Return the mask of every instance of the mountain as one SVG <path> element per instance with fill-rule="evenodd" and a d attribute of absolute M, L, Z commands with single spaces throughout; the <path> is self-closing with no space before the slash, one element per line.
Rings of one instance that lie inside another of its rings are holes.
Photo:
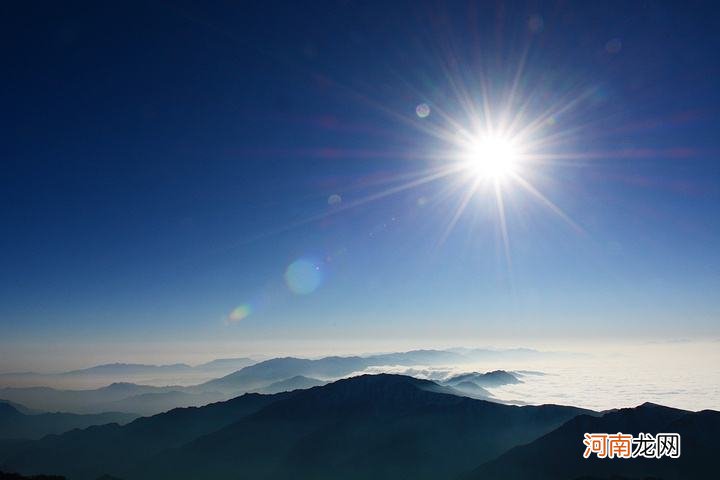
<path fill-rule="evenodd" d="M 58 436 L 50 436 L 24 446 L 21 452 L 8 457 L 0 468 L 28 473 L 50 472 L 65 475 L 74 480 L 91 480 L 105 473 L 128 480 L 159 478 L 264 478 L 268 480 L 284 478 L 397 478 L 399 473 L 408 478 L 450 478 L 516 445 L 531 441 L 586 410 L 561 406 L 515 407 L 448 394 L 447 389 L 429 381 L 394 375 L 365 375 L 335 382 L 324 386 L 273 395 L 247 394 L 229 401 L 198 408 L 178 409 L 156 416 L 138 419 L 125 426 L 109 425 L 74 431 Z"/>
<path fill-rule="evenodd" d="M 90 389 L 97 388 L 110 383 L 125 382 L 140 383 L 152 385 L 169 385 L 173 384 L 190 385 L 200 383 L 208 380 L 215 376 L 222 376 L 254 363 L 251 358 L 235 358 L 219 359 L 198 365 L 192 366 L 182 363 L 166 365 L 137 364 L 133 363 L 115 363 L 99 365 L 87 368 L 57 373 L 36 373 L 32 372 L 6 373 L 0 374 L 0 385 L 11 387 L 22 387 L 47 386 L 59 389 Z"/>
<path fill-rule="evenodd" d="M 177 479 L 206 478 L 219 479 L 242 478 L 385 479 L 405 478 L 424 479 L 451 478 L 470 468 L 479 458 L 490 459 L 514 445 L 530 441 L 585 410 L 551 405 L 535 407 L 514 407 L 448 394 L 433 382 L 396 375 L 364 375 L 297 392 L 229 426 L 193 441 L 175 450 L 166 451 L 120 475 L 128 479 L 172 478 Z"/>
<path fill-rule="evenodd" d="M 327 382 L 299 375 L 294 377 L 273 383 L 259 390 L 259 393 L 271 394 L 301 389 L 305 389 L 317 386 L 325 385 Z"/>
<path fill-rule="evenodd" d="M 225 402 L 220 402 L 201 407 L 180 408 L 150 417 L 143 417 L 123 426 L 111 424 L 70 431 L 64 434 L 48 436 L 38 441 L 13 446 L 15 453 L 3 456 L 0 447 L 0 469 L 25 473 L 57 472 L 73 479 L 94 479 L 103 474 L 114 474 L 126 470 L 128 466 L 141 462 L 162 451 L 177 448 L 190 441 L 220 429 L 276 401 L 284 399 L 288 394 L 267 395 L 247 394 Z"/>
<path fill-rule="evenodd" d="M 28 414 L 24 413 L 9 403 L 0 403 L 0 439 L 37 439 L 49 434 L 58 434 L 77 428 L 85 428 L 90 426 L 116 422 L 117 423 L 127 423 L 138 417 L 134 415 L 121 413 L 104 413 L 92 415 L 81 415 L 66 413 L 50 413 Z"/>
<path fill-rule="evenodd" d="M 215 392 L 201 392 L 195 393 L 178 390 L 145 393 L 134 395 L 118 400 L 95 405 L 96 409 L 110 410 L 115 411 L 131 412 L 144 416 L 157 414 L 174 408 L 200 406 L 219 401 L 228 400 L 228 395 Z"/>
<path fill-rule="evenodd" d="M 111 403 L 130 397 L 150 393 L 159 393 L 175 391 L 183 387 L 156 387 L 123 382 L 112 384 L 102 388 L 87 390 L 59 390 L 48 387 L 0 388 L 0 397 L 16 402 L 31 408 L 46 411 L 66 411 L 76 413 L 100 413 L 107 410 Z M 130 413 L 135 412 L 118 407 L 118 409 Z"/>
<path fill-rule="evenodd" d="M 30 409 L 18 403 L 12 402 L 8 400 L 0 399 L 0 404 L 5 404 L 9 405 L 21 413 L 29 415 L 33 414 L 42 413 L 43 411 Z"/>
<path fill-rule="evenodd" d="M 457 375 L 442 382 L 448 385 L 455 386 L 462 383 L 469 382 L 481 387 L 495 387 L 510 384 L 514 384 L 523 383 L 516 376 L 508 372 L 501 370 L 498 370 L 485 373 L 479 373 L 475 372 Z"/>
<path fill-rule="evenodd" d="M 456 384 L 452 387 L 456 390 L 461 394 L 470 396 L 476 398 L 489 398 L 493 395 L 488 391 L 474 383 L 469 381 L 463 381 Z"/>
<path fill-rule="evenodd" d="M 85 414 L 111 411 L 142 415 L 152 415 L 178 407 L 198 406 L 229 399 L 232 395 L 209 391 L 195 391 L 186 387 L 156 387 L 126 383 L 117 383 L 100 389 L 86 390 L 59 390 L 43 387 L 0 389 L 1 393 L 14 399 L 23 401 L 37 408 L 48 410 L 61 410 Z"/>
<path fill-rule="evenodd" d="M 573 352 L 562 352 L 540 351 L 534 349 L 524 348 L 496 349 L 478 348 L 455 348 L 448 350 L 460 354 L 465 358 L 473 362 L 479 362 L 492 360 L 495 361 L 500 360 L 509 362 L 523 360 L 523 361 L 553 358 L 574 358 L 587 356 L 585 354 Z"/>
<path fill-rule="evenodd" d="M 363 369 L 368 366 L 367 360 L 361 357 L 327 357 L 315 360 L 289 357 L 267 360 L 244 368 L 227 376 L 204 383 L 194 388 L 201 390 L 209 389 L 232 393 L 253 390 L 263 388 L 273 383 L 296 376 L 301 376 L 325 378 L 338 378 Z"/>
<path fill-rule="evenodd" d="M 218 359 L 192 367 L 196 370 L 210 372 L 222 372 L 229 373 L 255 363 L 257 362 L 251 358 L 243 357 L 233 358 Z"/>
<path fill-rule="evenodd" d="M 273 393 L 289 389 L 305 388 L 318 385 L 362 371 L 371 366 L 398 365 L 411 365 L 455 361 L 462 356 L 456 353 L 436 350 L 417 350 L 406 352 L 376 355 L 365 357 L 354 356 L 348 357 L 331 356 L 318 359 L 306 359 L 290 357 L 272 359 L 246 366 L 228 375 L 190 386 L 163 386 L 141 385 L 129 382 L 117 382 L 105 387 L 90 389 L 56 389 L 48 387 L 20 387 L 0 388 L 0 396 L 42 410 L 59 410 L 77 413 L 97 413 L 108 410 L 150 415 L 176 407 L 197 406 L 253 391 Z M 135 375 L 149 371 L 169 374 L 190 369 L 203 371 L 205 375 L 253 362 L 246 358 L 217 359 L 193 368 L 183 364 L 159 366 L 121 363 L 103 365 L 61 374 L 69 376 L 90 375 Z M 311 382 L 296 379 L 294 383 L 282 384 L 294 377 L 313 378 Z"/>
<path fill-rule="evenodd" d="M 236 393 L 264 388 L 272 383 L 296 376 L 304 376 L 327 380 L 335 380 L 349 375 L 358 373 L 370 367 L 403 365 L 404 366 L 452 364 L 464 363 L 469 360 L 459 353 L 440 350 L 416 350 L 406 352 L 382 354 L 366 356 L 357 356 L 345 357 L 333 356 L 316 359 L 306 359 L 291 357 L 275 358 L 254 364 L 221 378 L 209 381 L 195 387 L 196 390 L 210 389 L 230 393 Z"/>
<path fill-rule="evenodd" d="M 316 359 L 307 359 L 290 357 L 275 358 L 257 363 L 248 358 L 235 358 L 219 359 L 192 367 L 185 364 L 157 365 L 114 363 L 48 376 L 35 376 L 31 383 L 50 378 L 55 382 L 60 378 L 94 385 L 106 378 L 123 379 L 106 386 L 77 389 L 56 388 L 48 386 L 14 387 L 0 388 L 0 397 L 42 410 L 58 410 L 81 414 L 98 413 L 109 410 L 146 415 L 150 415 L 177 407 L 198 406 L 211 402 L 224 400 L 248 392 L 277 392 L 283 389 L 305 388 L 352 375 L 364 373 L 371 368 L 381 371 L 383 367 L 460 365 L 468 362 L 472 355 L 504 355 L 504 351 L 465 350 L 461 352 L 442 350 L 415 350 L 406 352 L 344 357 L 333 356 Z M 475 397 L 486 398 L 492 396 L 485 388 L 511 383 L 518 383 L 520 375 L 498 370 L 494 372 L 465 374 L 449 380 L 447 385 L 456 386 L 456 391 Z M 315 382 L 286 385 L 280 383 L 295 377 L 313 378 Z M 540 355 L 539 351 L 518 349 L 509 351 L 511 355 Z M 150 384 L 126 381 L 130 379 L 146 379 Z M 183 384 L 172 384 L 168 382 L 178 376 Z M 0 386 L 10 377 L 0 375 Z M 226 371 L 243 366 L 226 375 Z M 189 382 L 195 378 L 200 382 Z"/>
<path fill-rule="evenodd" d="M 467 357 L 461 354 L 455 352 L 443 350 L 413 350 L 408 352 L 380 354 L 364 357 L 373 365 L 448 365 L 455 365 L 469 362 Z"/>
<path fill-rule="evenodd" d="M 192 369 L 189 365 L 180 363 L 176 364 L 166 365 L 131 364 L 125 363 L 113 363 L 100 365 L 84 369 L 70 371 L 57 374 L 66 376 L 79 375 L 122 375 L 145 374 L 150 373 L 154 374 L 172 372 L 170 373 L 186 372 Z"/>
<path fill-rule="evenodd" d="M 516 480 L 532 478 L 539 480 L 568 480 L 580 478 L 637 478 L 656 477 L 665 480 L 717 478 L 717 446 L 714 441 L 720 434 L 720 412 L 714 411 L 689 412 L 647 403 L 635 408 L 623 409 L 609 412 L 599 417 L 581 415 L 570 420 L 559 428 L 528 444 L 514 448 L 497 458 L 483 465 L 466 478 L 481 480 Z M 681 456 L 677 459 L 613 459 L 583 458 L 584 446 L 581 441 L 585 433 L 628 433 L 636 435 L 640 432 L 656 434 L 660 432 L 680 433 L 681 437 Z"/>

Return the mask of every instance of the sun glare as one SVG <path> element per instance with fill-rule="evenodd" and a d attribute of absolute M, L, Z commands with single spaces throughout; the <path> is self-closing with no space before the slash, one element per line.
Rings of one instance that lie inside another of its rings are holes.
<path fill-rule="evenodd" d="M 486 178 L 496 180 L 502 180 L 515 172 L 518 165 L 518 161 L 520 154 L 518 147 L 512 140 L 501 136 L 496 136 L 490 135 L 479 138 L 468 147 L 467 157 L 468 167 L 474 174 L 481 178 Z"/>

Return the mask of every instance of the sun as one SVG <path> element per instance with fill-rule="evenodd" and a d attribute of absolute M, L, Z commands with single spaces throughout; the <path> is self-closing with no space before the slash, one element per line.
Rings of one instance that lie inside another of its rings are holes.
<path fill-rule="evenodd" d="M 521 155 L 519 145 L 513 139 L 499 135 L 483 135 L 471 141 L 467 147 L 467 151 L 465 155 L 467 168 L 480 179 L 490 179 L 496 181 L 502 180 L 516 173 Z"/>

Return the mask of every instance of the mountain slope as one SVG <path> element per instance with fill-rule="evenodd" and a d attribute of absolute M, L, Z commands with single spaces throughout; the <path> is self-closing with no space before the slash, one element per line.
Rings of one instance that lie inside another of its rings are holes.
<path fill-rule="evenodd" d="M 50 436 L 15 448 L 17 453 L 7 456 L 0 466 L 6 470 L 13 470 L 28 474 L 52 472 L 65 475 L 73 479 L 94 479 L 105 473 L 114 473 L 166 449 L 178 447 L 198 437 L 222 428 L 274 402 L 284 398 L 286 394 L 273 395 L 247 394 L 231 400 L 217 403 L 198 408 L 178 408 L 162 414 L 138 419 L 124 426 L 112 424 L 71 431 L 62 435 Z"/>
<path fill-rule="evenodd" d="M 218 431 L 197 439 L 178 449 L 164 452 L 118 476 L 128 479 L 172 478 L 177 479 L 205 478 L 220 479 L 251 478 L 376 479 L 406 478 L 421 479 L 451 478 L 468 469 L 480 459 L 490 459 L 514 445 L 530 441 L 584 411 L 576 408 L 557 406 L 521 407 L 509 406 L 447 394 L 433 382 L 396 375 L 366 375 L 300 391 Z"/>
<path fill-rule="evenodd" d="M 0 385 L 16 387 L 22 387 L 45 386 L 60 389 L 93 389 L 115 382 L 128 382 L 152 385 L 190 385 L 200 383 L 219 376 L 225 375 L 256 362 L 249 358 L 235 358 L 217 359 L 209 362 L 194 366 L 181 363 L 166 365 L 119 363 L 104 364 L 82 369 L 56 373 L 43 373 L 27 372 L 5 373 L 0 374 Z"/>
<path fill-rule="evenodd" d="M 368 366 L 367 360 L 361 357 L 327 357 L 315 360 L 290 357 L 284 357 L 267 360 L 244 368 L 227 376 L 209 381 L 196 387 L 199 390 L 217 390 L 225 392 L 234 392 L 257 389 L 265 387 L 272 383 L 296 376 L 302 376 L 320 378 L 337 378 L 363 369 Z"/>
<path fill-rule="evenodd" d="M 172 373 L 181 373 L 193 369 L 189 365 L 180 363 L 176 364 L 164 365 L 135 364 L 121 363 L 112 363 L 99 365 L 83 369 L 64 372 L 56 375 L 68 376 L 83 375 L 122 375 L 145 374 L 153 374 L 165 372 Z"/>
<path fill-rule="evenodd" d="M 37 439 L 49 434 L 59 434 L 77 428 L 85 428 L 90 426 L 111 423 L 127 423 L 138 417 L 130 414 L 110 412 L 98 414 L 82 415 L 67 413 L 45 413 L 27 414 L 20 411 L 13 405 L 0 402 L 0 439 Z"/>
<path fill-rule="evenodd" d="M 109 425 L 52 436 L 22 446 L 21 452 L 9 456 L 0 468 L 28 473 L 60 473 L 74 480 L 89 480 L 106 473 L 127 480 L 158 478 L 188 479 L 263 478 L 268 480 L 284 478 L 397 478 L 400 473 L 408 478 L 449 478 L 516 445 L 534 439 L 586 410 L 559 406 L 521 407 L 509 406 L 448 394 L 449 389 L 428 381 L 395 375 L 378 375 L 351 378 L 320 387 L 274 395 L 251 394 L 201 408 L 177 409 L 162 415 L 139 419 L 125 426 Z"/>
<path fill-rule="evenodd" d="M 304 376 L 327 380 L 333 380 L 359 372 L 373 366 L 388 366 L 401 365 L 405 366 L 422 365 L 451 364 L 465 363 L 469 360 L 459 353 L 440 350 L 416 350 L 412 351 L 373 355 L 361 357 L 357 356 L 345 357 L 333 356 L 316 359 L 307 359 L 291 357 L 275 358 L 254 364 L 221 378 L 209 381 L 195 387 L 196 390 L 216 390 L 235 393 L 263 388 L 272 383 L 296 376 Z"/>
<path fill-rule="evenodd" d="M 8 400 L 0 399 L 0 404 L 5 404 L 9 405 L 21 413 L 29 415 L 34 414 L 43 413 L 43 411 L 30 409 L 18 403 L 12 402 Z"/>
<path fill-rule="evenodd" d="M 309 388 L 326 384 L 327 382 L 299 375 L 291 378 L 279 381 L 271 384 L 259 390 L 258 393 L 273 394 L 283 392 Z"/>
<path fill-rule="evenodd" d="M 47 387 L 4 388 L 0 389 L 0 397 L 21 404 L 30 408 L 46 411 L 64 411 L 76 413 L 99 413 L 107 410 L 108 404 L 130 397 L 150 393 L 161 393 L 182 390 L 182 387 L 156 387 L 123 382 L 121 383 L 114 383 L 105 387 L 89 390 L 59 390 Z"/>
<path fill-rule="evenodd" d="M 466 478 L 480 480 L 522 480 L 526 479 L 549 480 L 575 479 L 580 477 L 595 478 L 623 477 L 634 478 L 656 477 L 669 480 L 716 478 L 717 447 L 714 440 L 720 432 L 720 412 L 713 411 L 689 412 L 651 404 L 644 404 L 636 408 L 613 411 L 599 417 L 581 415 L 569 421 L 557 429 L 529 444 L 514 448 L 496 459 L 480 467 Z M 611 459 L 583 458 L 584 447 L 582 441 L 584 433 L 628 433 L 636 435 L 641 431 L 645 433 L 671 432 L 681 434 L 681 457 L 677 459 Z"/>
<path fill-rule="evenodd" d="M 150 415 L 176 407 L 197 406 L 253 391 L 272 393 L 317 385 L 361 371 L 371 366 L 390 365 L 411 365 L 452 361 L 462 357 L 457 353 L 435 350 L 419 350 L 415 351 L 358 357 L 342 357 L 334 356 L 317 359 L 308 359 L 289 357 L 272 359 L 246 366 L 230 374 L 192 386 L 165 386 L 161 387 L 124 382 L 117 382 L 102 388 L 75 390 L 57 389 L 46 387 L 22 387 L 0 388 L 0 398 L 6 398 L 40 410 L 59 410 L 77 413 L 98 413 L 108 410 Z M 91 375 L 135 375 L 150 372 L 172 374 L 189 371 L 218 372 L 253 361 L 245 358 L 217 360 L 193 367 L 182 364 L 156 366 L 139 364 L 108 364 L 56 375 L 73 377 Z M 306 377 L 318 380 L 287 387 L 280 383 L 294 377 Z"/>
<path fill-rule="evenodd" d="M 496 370 L 485 373 L 477 373 L 477 372 L 461 374 L 448 379 L 443 383 L 453 386 L 466 382 L 474 383 L 476 386 L 485 387 L 495 387 L 504 385 L 522 383 L 517 377 L 510 373 L 502 370 Z"/>
<path fill-rule="evenodd" d="M 106 410 L 131 412 L 145 416 L 153 415 L 176 408 L 195 407 L 206 405 L 211 403 L 228 399 L 231 396 L 214 392 L 203 392 L 193 393 L 173 390 L 171 391 L 146 393 L 135 395 L 115 401 L 97 405 L 94 407 Z"/>

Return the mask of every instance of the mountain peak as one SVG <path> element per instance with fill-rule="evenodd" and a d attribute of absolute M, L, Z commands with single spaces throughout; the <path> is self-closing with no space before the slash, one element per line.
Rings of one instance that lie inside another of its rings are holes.
<path fill-rule="evenodd" d="M 297 392 L 290 400 L 278 402 L 268 407 L 267 412 L 284 416 L 325 416 L 334 412 L 340 415 L 346 415 L 351 412 L 356 413 L 382 412 L 386 414 L 393 412 L 404 411 L 439 404 L 454 404 L 468 399 L 459 396 L 429 380 L 424 380 L 402 375 L 388 374 L 379 374 L 375 375 L 365 374 L 336 381 L 326 385 Z"/>

